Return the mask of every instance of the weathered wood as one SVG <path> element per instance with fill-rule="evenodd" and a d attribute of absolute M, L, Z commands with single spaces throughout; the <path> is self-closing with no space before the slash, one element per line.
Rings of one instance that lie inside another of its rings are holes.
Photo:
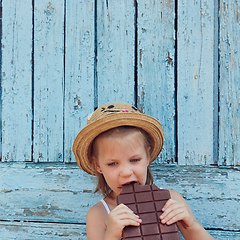
<path fill-rule="evenodd" d="M 2 240 L 9 239 L 46 239 L 69 239 L 76 240 L 74 239 L 83 240 L 87 240 L 86 231 L 86 226 L 78 224 L 68 224 L 46 223 L 38 223 L 16 222 L 8 222 L 0 221 L 0 235 Z"/>
<path fill-rule="evenodd" d="M 97 3 L 97 70 L 98 92 L 98 106 L 108 103 L 117 102 L 126 102 L 134 104 L 134 63 L 135 59 L 134 55 L 135 47 L 135 24 L 134 20 L 135 12 L 134 1 L 125 0 L 121 1 L 112 1 L 98 0 Z"/>
<path fill-rule="evenodd" d="M 8 222 L 0 221 L 0 231 L 1 239 L 9 239 L 10 235 L 12 239 L 53 239 L 70 239 L 87 240 L 86 231 L 86 226 L 81 224 L 68 224 L 46 223 L 41 223 L 19 222 L 21 223 L 15 222 Z M 220 240 L 240 240 L 240 233 L 238 232 L 225 231 L 215 230 L 207 230 L 215 239 Z M 180 239 L 182 240 L 184 239 L 180 234 Z"/>
<path fill-rule="evenodd" d="M 175 55 L 175 34 L 174 29 L 175 5 L 174 1 L 138 1 L 138 37 L 137 41 L 138 45 L 137 59 L 138 65 L 138 100 L 139 108 L 146 113 L 158 119 L 162 124 L 165 136 L 164 148 L 160 156 L 160 161 L 166 161 L 175 162 L 176 157 L 175 122 L 175 79 L 174 75 Z"/>
<path fill-rule="evenodd" d="M 33 149 L 34 151 L 33 158 L 35 162 L 50 161 L 63 161 L 63 122 L 64 80 L 64 0 L 44 0 L 40 1 L 35 1 L 34 10 L 34 94 L 33 98 L 34 104 L 34 142 Z"/>
<path fill-rule="evenodd" d="M 232 231 L 228 231 L 214 230 L 208 230 L 209 233 L 217 240 L 239 240 L 240 238 L 240 232 L 238 231 L 234 232 L 236 231 L 230 232 Z"/>
<path fill-rule="evenodd" d="M 167 167 L 158 167 L 160 166 L 154 168 L 154 173 L 156 184 L 164 188 L 171 188 L 177 191 L 186 199 L 196 218 L 205 228 L 213 229 L 232 230 L 240 229 L 240 221 L 235 217 L 240 215 L 240 191 L 239 187 L 240 179 L 239 171 L 232 169 L 221 169 L 210 167 L 199 167 L 195 166 L 187 167 Z"/>
<path fill-rule="evenodd" d="M 0 166 L 0 215 L 2 220 L 7 221 L 17 221 L 46 222 L 73 224 L 85 223 L 85 219 L 88 209 L 103 197 L 97 194 L 93 195 L 94 185 L 93 178 L 80 170 L 76 164 L 67 165 L 61 164 L 31 164 L 17 163 L 7 164 L 2 163 Z M 160 187 L 173 189 L 177 191 L 185 198 L 192 210 L 197 220 L 207 229 L 220 229 L 226 231 L 240 231 L 240 220 L 236 216 L 240 216 L 240 192 L 239 188 L 240 178 L 239 171 L 234 169 L 222 169 L 210 167 L 189 167 L 156 165 L 152 168 L 155 180 L 155 184 Z"/>
<path fill-rule="evenodd" d="M 71 162 L 75 161 L 72 151 L 72 144 L 77 134 L 86 124 L 88 115 L 94 111 L 94 43 L 94 1 L 84 1 L 80 0 L 76 1 L 66 1 L 66 50 L 65 79 L 65 91 L 64 114 L 64 162 Z"/>
<path fill-rule="evenodd" d="M 2 56 L 1 91 L 1 109 L 2 121 L 1 125 L 2 137 L 2 161 L 31 161 L 31 121 L 32 117 L 31 106 L 31 75 L 32 77 L 31 68 L 32 34 L 32 17 L 31 0 L 18 0 L 14 1 L 1 1 L 2 20 L 2 47 L 1 52 Z"/>
<path fill-rule="evenodd" d="M 0 182 L 2 183 L 0 189 L 0 213 L 1 219 L 5 220 L 36 221 L 52 222 L 71 223 L 81 223 L 85 222 L 86 213 L 90 206 L 101 199 L 98 195 L 93 195 L 92 191 L 94 187 L 93 179 L 83 172 L 75 165 L 57 165 L 59 166 L 44 164 L 31 165 L 20 164 L 14 165 L 10 164 L 8 165 L 0 165 Z"/>
<path fill-rule="evenodd" d="M 214 1 L 187 1 L 183 0 L 178 2 L 178 19 L 177 24 L 178 28 L 177 45 L 177 110 L 178 114 L 177 118 L 178 138 L 178 156 L 179 164 L 212 164 L 215 159 L 212 159 L 213 151 L 213 124 L 218 124 L 213 122 L 213 44 L 218 44 L 213 42 L 214 36 L 214 22 L 213 18 L 214 14 Z"/>
<path fill-rule="evenodd" d="M 217 0 L 205 1 L 155 1 L 145 2 L 141 0 L 125 1 L 61 1 L 3 0 L 2 5 L 2 20 L 1 71 L 2 69 L 0 111 L 2 140 L 0 146 L 3 161 L 43 161 L 75 161 L 71 151 L 71 145 L 76 134 L 86 123 L 86 118 L 95 106 L 109 102 L 122 101 L 135 104 L 135 94 L 139 106 L 146 113 L 158 118 L 163 125 L 165 136 L 164 148 L 159 161 L 172 161 L 178 156 L 179 164 L 207 164 L 216 163 L 217 159 L 212 158 L 217 155 L 217 133 L 219 125 L 219 165 L 239 165 L 239 105 L 239 34 L 239 1 L 221 0 L 219 6 L 219 40 L 216 29 L 216 21 L 218 6 Z M 220 49 L 219 96 L 219 123 L 218 119 L 216 96 L 217 86 L 213 86 L 217 81 L 218 66 L 215 59 L 218 40 Z M 176 46 L 175 42 L 175 28 L 178 33 Z M 174 12 L 178 21 L 174 22 Z"/>
<path fill-rule="evenodd" d="M 220 75 L 219 83 L 220 95 L 220 99 L 219 103 L 220 109 L 219 117 L 220 121 L 219 128 L 219 165 L 231 165 L 240 166 L 240 157 L 239 159 L 240 151 L 240 115 L 239 110 L 240 100 L 239 95 L 240 91 L 240 44 L 239 40 L 240 34 L 239 19 L 240 5 L 239 1 L 220 0 L 220 5 Z"/>

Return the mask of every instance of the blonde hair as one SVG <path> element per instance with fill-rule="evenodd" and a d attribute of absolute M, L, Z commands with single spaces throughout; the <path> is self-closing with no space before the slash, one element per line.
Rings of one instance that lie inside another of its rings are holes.
<path fill-rule="evenodd" d="M 143 136 L 144 142 L 144 147 L 148 155 L 150 156 L 151 152 L 151 143 L 152 141 L 148 133 L 145 131 L 143 129 L 131 126 L 121 126 L 109 130 L 98 135 L 94 140 L 91 147 L 91 153 L 90 155 L 95 157 L 96 158 L 97 158 L 98 152 L 96 141 L 99 137 L 102 137 L 117 136 L 121 134 L 128 134 L 139 133 Z M 104 197 L 108 197 L 113 198 L 112 194 L 112 190 L 108 185 L 103 175 L 104 174 L 97 173 L 96 177 L 97 179 L 97 185 L 94 193 L 98 192 L 102 193 Z M 147 171 L 147 176 L 145 185 L 146 184 L 152 184 L 153 182 L 153 175 L 149 165 L 148 164 Z M 92 166 L 97 164 L 92 162 Z"/>

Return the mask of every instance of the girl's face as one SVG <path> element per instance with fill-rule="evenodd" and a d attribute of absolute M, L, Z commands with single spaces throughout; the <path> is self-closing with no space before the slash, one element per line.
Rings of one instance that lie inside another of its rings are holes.
<path fill-rule="evenodd" d="M 147 167 L 149 164 L 149 156 L 148 152 L 144 146 L 144 138 L 142 134 L 138 132 L 127 135 L 111 137 L 113 136 L 106 136 L 96 140 L 97 156 L 94 160 L 96 163 L 98 172 L 102 173 L 108 185 L 113 191 L 115 197 L 121 193 L 122 187 L 125 184 L 132 182 L 137 182 L 141 185 L 145 185 L 147 176 Z"/>

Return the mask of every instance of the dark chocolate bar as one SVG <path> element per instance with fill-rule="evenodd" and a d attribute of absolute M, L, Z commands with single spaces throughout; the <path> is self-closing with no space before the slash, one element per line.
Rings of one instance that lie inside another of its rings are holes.
<path fill-rule="evenodd" d="M 122 203 L 129 207 L 132 211 L 142 219 L 142 222 L 139 227 L 133 226 L 126 226 L 123 231 L 123 239 L 126 240 L 180 240 L 178 231 L 177 224 L 175 223 L 171 225 L 162 224 L 159 218 L 162 213 L 162 209 L 165 204 L 170 197 L 169 191 L 165 189 L 160 189 L 155 185 L 147 185 L 141 186 L 136 183 L 131 183 L 123 186 L 121 194 L 117 198 L 117 205 Z"/>

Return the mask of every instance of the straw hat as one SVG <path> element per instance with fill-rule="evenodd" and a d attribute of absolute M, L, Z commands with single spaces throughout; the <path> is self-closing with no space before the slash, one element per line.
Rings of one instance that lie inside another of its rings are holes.
<path fill-rule="evenodd" d="M 97 173 L 95 169 L 91 164 L 89 157 L 91 145 L 94 139 L 100 134 L 106 131 L 116 127 L 123 126 L 132 126 L 140 128 L 146 131 L 152 139 L 151 147 L 150 162 L 154 161 L 162 150 L 164 139 L 164 135 L 162 127 L 159 121 L 154 118 L 149 116 L 142 113 L 135 107 L 129 104 L 123 103 L 116 103 L 112 104 L 107 104 L 100 107 L 93 112 L 88 118 L 87 122 L 87 126 L 82 129 L 77 135 L 73 144 L 73 151 L 75 155 L 78 166 L 83 170 L 89 174 L 94 175 Z"/>

